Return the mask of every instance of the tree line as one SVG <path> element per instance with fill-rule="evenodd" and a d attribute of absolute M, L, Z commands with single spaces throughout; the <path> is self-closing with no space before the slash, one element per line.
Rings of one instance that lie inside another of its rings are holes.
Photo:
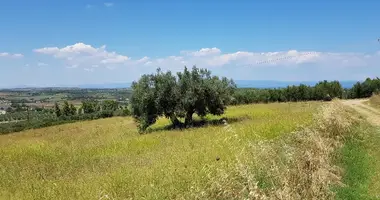
<path fill-rule="evenodd" d="M 53 110 L 48 109 L 44 109 L 41 111 L 28 111 L 30 110 L 19 112 L 12 113 L 11 112 L 12 116 L 4 115 L 5 119 L 5 122 L 0 123 L 0 134 L 15 132 L 21 131 L 34 128 L 39 128 L 68 123 L 79 121 L 90 120 L 105 118 L 116 116 L 126 116 L 131 115 L 127 105 L 120 105 L 119 102 L 112 100 L 106 100 L 101 102 L 94 100 L 84 100 L 79 108 L 71 104 L 67 101 L 63 101 L 63 105 L 60 105 L 56 102 Z M 10 120 L 23 120 L 18 122 L 13 122 Z"/>
<path fill-rule="evenodd" d="M 54 110 L 56 117 L 64 119 L 71 118 L 75 118 L 75 116 L 87 116 L 90 118 L 103 118 L 115 116 L 126 116 L 130 114 L 128 107 L 125 105 L 120 105 L 118 101 L 112 100 L 107 100 L 100 102 L 96 100 L 86 100 L 82 101 L 82 105 L 78 108 L 73 105 L 68 103 L 68 101 L 64 101 L 63 106 L 59 106 L 57 102 L 55 103 Z"/>
<path fill-rule="evenodd" d="M 293 85 L 285 88 L 265 89 L 239 89 L 234 93 L 232 103 L 234 105 L 241 104 L 258 103 L 281 102 L 313 101 L 317 101 L 321 100 L 326 101 L 332 100 L 333 98 L 348 99 L 362 98 L 366 98 L 370 97 L 373 93 L 378 93 L 380 89 L 380 79 L 378 78 L 370 79 L 372 78 L 368 78 L 364 81 L 355 83 L 352 88 L 343 88 L 339 81 L 328 81 L 324 80 L 317 83 L 313 86 L 309 86 L 302 84 L 297 86 Z"/>

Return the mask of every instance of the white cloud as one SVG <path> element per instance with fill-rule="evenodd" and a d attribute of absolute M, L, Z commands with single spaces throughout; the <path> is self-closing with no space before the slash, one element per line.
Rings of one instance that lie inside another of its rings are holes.
<path fill-rule="evenodd" d="M 40 63 L 37 63 L 37 65 L 42 67 L 43 66 L 48 66 L 48 64 L 42 62 L 38 62 Z"/>
<path fill-rule="evenodd" d="M 34 52 L 42 54 L 50 55 L 56 58 L 65 60 L 68 64 L 73 65 L 82 65 L 87 66 L 96 65 L 119 64 L 124 63 L 131 59 L 126 56 L 118 54 L 115 52 L 110 52 L 106 50 L 106 46 L 104 45 L 98 48 L 93 47 L 89 45 L 82 43 L 75 43 L 77 44 L 67 46 L 62 48 L 54 47 L 46 47 L 34 50 Z"/>
<path fill-rule="evenodd" d="M 72 66 L 68 66 L 65 68 L 73 69 L 78 67 L 78 65 L 70 65 Z"/>
<path fill-rule="evenodd" d="M 221 50 L 215 47 L 211 48 L 203 48 L 198 51 L 183 51 L 180 53 L 187 55 L 199 57 L 197 56 L 204 56 L 217 55 L 221 53 Z"/>
<path fill-rule="evenodd" d="M 89 72 L 93 72 L 95 70 L 92 68 L 84 68 L 84 70 Z"/>
<path fill-rule="evenodd" d="M 125 61 L 129 60 L 129 58 L 125 56 L 119 55 L 114 55 L 109 58 L 103 59 L 101 62 L 101 63 L 106 64 L 124 63 Z"/>
<path fill-rule="evenodd" d="M 358 74 L 356 70 L 364 69 L 368 71 L 373 70 L 377 66 L 380 61 L 380 52 L 368 53 L 322 52 L 310 51 L 302 51 L 291 49 L 287 51 L 259 52 L 244 51 L 230 52 L 224 52 L 216 47 L 210 48 L 202 48 L 196 51 L 181 51 L 176 54 L 170 56 L 154 58 L 145 56 L 143 57 L 132 59 L 125 55 L 110 51 L 105 46 L 97 47 L 82 43 L 78 43 L 64 47 L 46 47 L 34 50 L 36 53 L 48 55 L 59 60 L 63 61 L 68 68 L 80 68 L 86 71 L 94 71 L 95 69 L 102 68 L 113 70 L 115 74 L 120 70 L 126 70 L 129 75 L 137 78 L 143 74 L 154 72 L 157 67 L 175 72 L 182 70 L 184 66 L 192 67 L 194 65 L 203 68 L 208 68 L 214 72 L 237 79 L 240 77 L 247 77 L 253 79 L 257 78 L 272 79 L 281 79 L 280 75 L 295 79 L 298 73 L 302 73 L 307 74 L 299 79 L 315 79 L 310 75 L 315 75 L 315 70 L 323 69 L 326 76 L 333 76 L 329 70 L 341 70 L 344 68 L 342 76 L 350 77 L 349 72 Z M 268 74 L 263 75 L 265 70 Z M 273 76 L 270 73 L 277 74 Z"/>
<path fill-rule="evenodd" d="M 0 52 L 0 57 L 16 58 L 21 58 L 24 56 L 22 54 L 18 54 L 17 52 L 17 54 L 13 54 L 6 52 L 2 52 L 1 54 Z"/>
<path fill-rule="evenodd" d="M 107 7 L 111 7 L 115 4 L 111 2 L 107 2 L 103 4 Z"/>
<path fill-rule="evenodd" d="M 13 57 L 18 58 L 20 58 L 24 56 L 21 54 L 13 54 Z"/>
<path fill-rule="evenodd" d="M 150 61 L 147 62 L 143 65 L 149 65 L 153 63 Z"/>
<path fill-rule="evenodd" d="M 201 67 L 219 67 L 228 65 L 231 66 L 250 66 L 252 67 L 266 65 L 270 66 L 283 65 L 295 65 L 310 62 L 316 62 L 322 52 L 301 52 L 296 50 L 292 50 L 280 52 L 255 52 L 239 51 L 231 53 L 224 53 L 219 49 L 215 47 L 211 48 L 203 48 L 197 51 L 183 51 L 179 52 L 184 56 L 171 56 L 164 58 L 151 59 L 144 65 L 159 66 L 161 67 L 175 65 L 179 66 L 188 65 L 197 65 Z"/>
<path fill-rule="evenodd" d="M 146 56 L 136 61 L 136 63 L 144 63 L 150 60 L 150 58 Z"/>
<path fill-rule="evenodd" d="M 122 64 L 128 66 L 145 66 L 175 68 L 179 67 L 196 65 L 200 67 L 219 67 L 228 65 L 231 66 L 249 66 L 253 67 L 262 66 L 294 66 L 308 63 L 333 64 L 344 66 L 351 66 L 358 65 L 363 66 L 373 64 L 374 60 L 379 61 L 380 55 L 375 53 L 373 55 L 357 53 L 346 53 L 316 52 L 292 50 L 277 52 L 257 52 L 239 51 L 231 53 L 224 53 L 219 49 L 215 47 L 211 48 L 202 48 L 197 51 L 181 51 L 179 56 L 171 56 L 159 58 L 151 58 L 146 56 L 139 59 L 132 60 L 127 56 L 113 52 L 107 51 L 105 45 L 98 48 L 82 43 L 78 43 L 61 48 L 57 47 L 46 47 L 33 50 L 36 52 L 42 54 L 50 55 L 58 59 L 62 59 L 70 66 L 81 66 L 94 68 L 101 67 L 115 68 Z"/>

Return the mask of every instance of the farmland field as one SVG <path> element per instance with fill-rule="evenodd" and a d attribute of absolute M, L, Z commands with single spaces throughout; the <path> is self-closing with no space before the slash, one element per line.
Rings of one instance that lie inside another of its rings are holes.
<path fill-rule="evenodd" d="M 211 125 L 184 130 L 165 130 L 165 126 L 169 123 L 166 119 L 161 119 L 152 127 L 153 131 L 149 134 L 141 135 L 137 133 L 136 126 L 132 118 L 114 118 L 68 124 L 0 136 L 0 199 L 93 199 L 107 196 L 118 199 L 133 198 L 160 199 L 189 198 L 190 193 L 196 188 L 205 188 L 210 175 L 215 174 L 219 170 L 227 170 L 236 166 L 235 156 L 240 153 L 251 141 L 272 139 L 291 132 L 313 123 L 313 115 L 318 109 L 321 103 L 313 102 L 311 103 L 282 103 L 247 105 L 230 107 L 225 115 L 228 125 Z M 209 122 L 217 118 L 209 117 Z"/>

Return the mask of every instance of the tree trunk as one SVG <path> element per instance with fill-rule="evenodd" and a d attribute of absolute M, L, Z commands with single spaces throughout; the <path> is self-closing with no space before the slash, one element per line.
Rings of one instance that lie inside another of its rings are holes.
<path fill-rule="evenodd" d="M 175 115 L 172 115 L 170 118 L 170 119 L 172 123 L 174 128 L 180 127 L 181 123 Z"/>
<path fill-rule="evenodd" d="M 188 112 L 186 115 L 185 120 L 185 124 L 187 128 L 190 124 L 191 126 L 192 120 L 193 112 Z"/>

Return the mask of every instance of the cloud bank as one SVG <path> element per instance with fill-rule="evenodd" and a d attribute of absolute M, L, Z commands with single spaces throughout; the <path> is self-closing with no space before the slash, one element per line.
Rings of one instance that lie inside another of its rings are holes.
<path fill-rule="evenodd" d="M 208 48 L 202 48 L 198 50 L 185 50 L 176 55 L 153 59 L 147 56 L 137 59 L 132 59 L 126 55 L 122 55 L 115 52 L 108 51 L 105 45 L 98 47 L 94 47 L 88 44 L 79 43 L 63 47 L 45 47 L 33 50 L 34 52 L 51 56 L 56 59 L 63 60 L 67 66 L 71 66 L 72 69 L 81 66 L 86 69 L 103 67 L 108 68 L 115 68 L 128 66 L 133 67 L 150 67 L 151 69 L 159 67 L 169 69 L 183 68 L 183 66 L 191 66 L 196 65 L 203 68 L 213 68 L 217 69 L 221 67 L 230 66 L 232 70 L 235 67 L 273 67 L 277 66 L 290 67 L 300 67 L 306 64 L 312 64 L 321 66 L 342 67 L 359 67 L 372 66 L 380 62 L 380 53 L 376 52 L 371 54 L 357 53 L 302 51 L 293 50 L 273 52 L 256 52 L 240 51 L 228 53 L 216 47 Z"/>
<path fill-rule="evenodd" d="M 96 65 L 119 64 L 124 63 L 130 59 L 126 56 L 121 55 L 114 52 L 110 52 L 106 50 L 106 46 L 104 45 L 98 48 L 93 47 L 89 45 L 82 43 L 75 43 L 77 44 L 67 46 L 62 48 L 54 47 L 47 47 L 36 49 L 34 49 L 34 52 L 42 54 L 50 55 L 57 59 L 65 60 L 70 66 L 76 66 L 80 65 L 85 66 Z"/>
<path fill-rule="evenodd" d="M 35 53 L 26 56 L 14 53 L 0 53 L 0 65 L 7 76 L 3 77 L 2 85 L 35 84 L 40 85 L 75 84 L 125 82 L 130 82 L 138 79 L 141 75 L 154 72 L 159 67 L 164 71 L 169 70 L 174 73 L 183 70 L 184 66 L 191 67 L 195 65 L 201 68 L 208 68 L 214 75 L 224 76 L 238 80 L 263 80 L 296 81 L 341 80 L 362 80 L 367 77 L 373 77 L 380 76 L 380 69 L 378 65 L 380 61 L 380 52 L 365 53 L 361 52 L 332 52 L 289 50 L 285 51 L 260 52 L 248 51 L 236 51 L 228 52 L 216 47 L 205 47 L 193 50 L 185 49 L 166 56 L 156 57 L 150 57 L 153 55 L 142 55 L 138 57 L 132 57 L 123 53 L 114 51 L 109 46 L 95 46 L 80 42 L 62 46 L 46 46 L 31 50 Z"/>

